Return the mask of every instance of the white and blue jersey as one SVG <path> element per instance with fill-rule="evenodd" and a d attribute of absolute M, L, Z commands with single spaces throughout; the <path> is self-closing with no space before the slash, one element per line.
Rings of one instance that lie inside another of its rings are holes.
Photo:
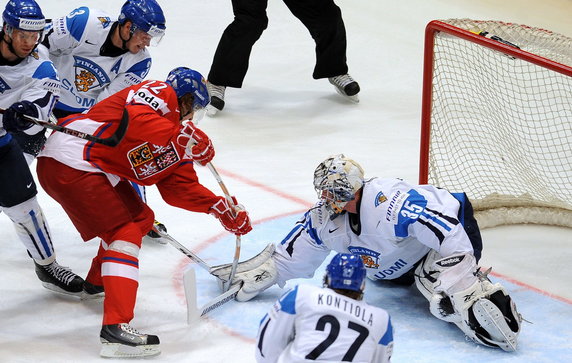
<path fill-rule="evenodd" d="M 26 100 L 35 104 L 38 110 L 38 118 L 42 120 L 48 120 L 48 116 L 57 100 L 60 93 L 60 82 L 55 68 L 52 62 L 49 60 L 47 52 L 41 45 L 26 58 L 18 62 L 9 62 L 0 56 L 0 107 L 4 109 L 9 107 L 14 103 Z M 34 135 L 44 130 L 44 128 L 36 125 L 24 131 L 29 135 Z M 0 146 L 8 141 L 2 141 L 3 136 L 7 134 L 3 127 L 2 118 L 0 114 Z"/>
<path fill-rule="evenodd" d="M 110 33 L 118 23 L 102 11 L 85 7 L 81 7 L 74 10 L 65 17 L 54 19 L 47 33 L 50 57 L 58 70 L 62 83 L 62 93 L 56 109 L 68 113 L 77 113 L 89 109 L 97 102 L 125 88 L 142 82 L 149 72 L 151 65 L 151 58 L 148 51 L 144 49 L 135 54 L 115 47 L 111 44 Z"/>
<path fill-rule="evenodd" d="M 370 279 L 392 280 L 400 277 L 413 268 L 431 249 L 436 250 L 443 257 L 461 253 L 474 253 L 472 242 L 459 218 L 461 203 L 448 191 L 429 185 L 411 185 L 399 179 L 387 179 L 375 178 L 365 182 L 357 214 L 343 213 L 332 220 L 320 201 L 302 217 L 286 237 L 278 245 L 273 257 L 278 270 L 278 285 L 283 286 L 286 281 L 293 278 L 310 277 L 332 250 L 337 252 L 359 254 L 363 261 Z"/>
<path fill-rule="evenodd" d="M 385 310 L 337 293 L 333 289 L 304 285 L 299 285 L 283 295 L 273 306 L 269 313 L 265 315 L 260 324 L 256 344 L 256 359 L 258 363 L 283 362 L 336 362 L 347 361 L 364 363 L 368 362 L 383 363 L 390 362 L 393 346 L 393 329 L 389 315 Z"/>

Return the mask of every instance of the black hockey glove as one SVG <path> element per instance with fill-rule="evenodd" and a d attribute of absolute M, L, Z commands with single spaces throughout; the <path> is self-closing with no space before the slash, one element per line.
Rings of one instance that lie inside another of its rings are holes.
<path fill-rule="evenodd" d="M 4 111 L 3 120 L 3 126 L 5 130 L 11 132 L 22 131 L 27 129 L 34 125 L 34 123 L 26 119 L 23 115 L 30 116 L 36 118 L 38 117 L 38 109 L 32 102 L 24 100 L 13 104 L 7 109 Z"/>

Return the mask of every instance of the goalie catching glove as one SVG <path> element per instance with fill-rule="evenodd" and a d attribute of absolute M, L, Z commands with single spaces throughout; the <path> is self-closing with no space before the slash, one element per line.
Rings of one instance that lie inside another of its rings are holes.
<path fill-rule="evenodd" d="M 234 206 L 230 206 L 228 202 L 225 198 L 221 197 L 210 209 L 208 212 L 216 217 L 227 231 L 231 232 L 237 235 L 244 235 L 251 231 L 252 228 L 248 214 L 242 205 L 238 204 L 234 196 L 232 199 Z"/>
<path fill-rule="evenodd" d="M 415 271 L 415 281 L 417 287 L 430 302 L 430 310 L 433 315 L 442 320 L 454 323 L 464 332 L 467 337 L 480 344 L 493 347 L 498 347 L 506 351 L 515 351 L 517 347 L 517 338 L 520 331 L 522 317 L 518 312 L 514 303 L 505 289 L 500 283 L 492 284 L 487 275 L 490 269 L 484 273 L 477 267 L 474 256 L 467 254 L 455 255 L 443 258 L 435 251 L 431 251 Z"/>
<path fill-rule="evenodd" d="M 207 135 L 201 130 L 194 126 L 192 122 L 188 121 L 183 123 L 184 126 L 177 138 L 177 143 L 181 146 L 185 147 L 185 152 L 186 156 L 204 166 L 212 160 L 215 154 L 215 151 L 211 141 Z"/>
<path fill-rule="evenodd" d="M 264 250 L 252 258 L 248 260 L 238 263 L 236 272 L 232 284 L 241 283 L 242 281 L 242 286 L 236 296 L 236 301 L 247 301 L 253 298 L 257 295 L 271 286 L 276 282 L 278 274 L 274 261 L 272 258 L 275 248 L 274 244 L 268 244 Z M 232 268 L 232 264 L 225 264 L 211 267 L 209 273 L 219 278 L 220 283 L 228 281 L 229 276 Z"/>

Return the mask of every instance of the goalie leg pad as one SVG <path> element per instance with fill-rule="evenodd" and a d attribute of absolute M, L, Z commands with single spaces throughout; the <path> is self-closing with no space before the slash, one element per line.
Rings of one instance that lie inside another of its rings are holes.
<path fill-rule="evenodd" d="M 468 289 L 458 294 L 452 299 L 457 309 L 461 309 L 462 321 L 456 323 L 459 328 L 470 338 L 476 342 L 487 346 L 498 347 L 506 351 L 515 351 L 517 346 L 517 339 L 520 329 L 522 318 L 517 311 L 514 303 L 504 288 L 499 283 L 493 284 L 486 280 L 478 283 L 480 285 L 469 294 L 467 294 Z"/>

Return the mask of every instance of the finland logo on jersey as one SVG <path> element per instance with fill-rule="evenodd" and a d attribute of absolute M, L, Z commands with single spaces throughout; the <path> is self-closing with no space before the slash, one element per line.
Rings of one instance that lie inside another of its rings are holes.
<path fill-rule="evenodd" d="M 181 159 L 172 143 L 166 146 L 162 146 L 151 144 L 147 142 L 134 148 L 128 152 L 128 159 L 137 178 L 141 180 L 148 178 L 164 170 L 180 161 Z"/>
<path fill-rule="evenodd" d="M 101 22 L 103 29 L 107 28 L 111 23 L 111 19 L 108 17 L 98 17 L 97 19 Z"/>
<path fill-rule="evenodd" d="M 6 91 L 11 89 L 11 88 L 5 80 L 0 77 L 0 93 L 4 93 Z"/>
<path fill-rule="evenodd" d="M 387 201 L 387 197 L 384 195 L 382 191 L 380 191 L 376 196 L 374 201 L 375 207 L 377 207 L 382 203 L 386 201 Z"/>
<path fill-rule="evenodd" d="M 371 268 L 375 269 L 379 267 L 379 259 L 380 253 L 363 247 L 349 246 L 348 249 L 351 253 L 360 256 L 366 268 Z"/>
<path fill-rule="evenodd" d="M 75 72 L 75 81 L 74 81 L 76 88 L 79 92 L 86 92 L 95 87 L 102 87 L 110 83 L 110 79 L 106 73 L 101 69 L 99 65 L 86 58 L 74 56 L 75 64 L 74 62 Z"/>

